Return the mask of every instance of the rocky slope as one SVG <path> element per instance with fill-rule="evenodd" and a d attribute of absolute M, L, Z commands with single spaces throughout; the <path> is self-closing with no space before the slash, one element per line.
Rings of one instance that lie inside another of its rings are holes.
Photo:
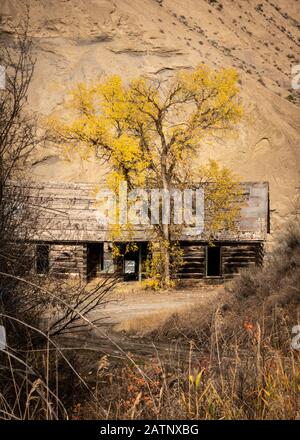
<path fill-rule="evenodd" d="M 119 73 L 128 78 L 144 73 L 166 77 L 178 69 L 189 69 L 202 62 L 218 67 L 233 66 L 239 70 L 243 102 L 248 118 L 240 125 L 238 136 L 205 149 L 199 158 L 200 162 L 210 157 L 217 159 L 237 172 L 246 180 L 262 180 L 270 182 L 272 216 L 273 226 L 292 209 L 296 188 L 299 184 L 300 146 L 300 90 L 293 90 L 291 85 L 292 75 L 291 70 L 294 65 L 300 64 L 300 6 L 298 0 L 267 0 L 261 1 L 247 0 L 113 0 L 28 0 L 30 5 L 31 27 L 37 59 L 36 71 L 30 94 L 30 106 L 42 116 L 55 112 L 62 104 L 67 92 L 76 82 L 100 79 L 104 74 Z M 96 181 L 101 174 L 98 164 L 92 161 L 84 163 L 79 159 L 68 161 L 63 157 L 59 148 L 49 147 L 40 150 L 32 164 L 32 171 L 39 180 Z M 4 37 L 9 41 L 25 9 L 25 0 L 1 0 L 0 11 L 1 20 L 0 24 Z"/>

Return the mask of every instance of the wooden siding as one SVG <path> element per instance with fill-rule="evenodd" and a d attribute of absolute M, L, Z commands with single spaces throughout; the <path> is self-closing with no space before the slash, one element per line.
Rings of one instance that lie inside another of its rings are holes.
<path fill-rule="evenodd" d="M 52 243 L 50 247 L 49 259 L 50 273 L 59 276 L 73 276 L 80 277 L 85 279 L 86 275 L 86 245 L 80 244 L 74 245 L 76 244 L 60 243 Z"/>
<path fill-rule="evenodd" d="M 206 273 L 206 247 L 198 244 L 182 244 L 184 264 L 180 269 L 179 274 L 179 278 L 196 278 L 196 279 L 205 277 Z"/>
<path fill-rule="evenodd" d="M 222 272 L 225 279 L 230 278 L 239 273 L 241 269 L 257 265 L 259 264 L 259 258 L 260 244 L 256 244 L 250 243 L 251 244 L 227 245 L 222 247 L 221 255 L 222 265 Z"/>
<path fill-rule="evenodd" d="M 227 279 L 234 277 L 237 274 L 244 268 L 262 264 L 263 260 L 263 243 L 259 242 L 255 243 L 226 243 L 216 242 L 215 244 L 221 247 L 221 273 L 220 278 Z M 181 244 L 183 251 L 184 264 L 178 273 L 178 277 L 183 279 L 187 278 L 196 279 L 206 278 L 206 248 L 208 243 L 199 244 L 195 243 L 191 244 L 185 242 Z"/>
<path fill-rule="evenodd" d="M 49 244 L 49 274 L 57 276 L 66 277 L 70 276 L 79 277 L 84 281 L 87 279 L 87 243 L 74 244 L 53 242 Z M 236 243 L 224 243 L 216 242 L 215 244 L 221 247 L 221 273 L 220 277 L 211 277 L 223 280 L 232 278 L 238 274 L 241 269 L 257 265 L 262 265 L 264 252 L 264 247 L 262 242 Z M 183 279 L 210 279 L 206 275 L 207 270 L 206 265 L 206 249 L 209 243 L 195 243 L 183 242 L 181 246 L 183 250 L 184 265 L 180 269 L 178 273 L 178 278 Z M 111 251 L 108 243 L 104 243 L 103 264 L 103 270 L 97 269 L 96 276 L 102 276 L 118 268 L 116 264 L 113 263 Z"/>

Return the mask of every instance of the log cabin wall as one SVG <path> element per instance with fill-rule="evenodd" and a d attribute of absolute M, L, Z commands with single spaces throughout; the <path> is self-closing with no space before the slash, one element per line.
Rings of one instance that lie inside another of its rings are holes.
<path fill-rule="evenodd" d="M 240 272 L 241 269 L 253 266 L 258 266 L 262 264 L 263 254 L 263 245 L 260 243 L 249 243 L 245 244 L 235 244 L 225 245 L 221 247 L 222 271 L 223 277 L 226 279 L 231 278 Z"/>
<path fill-rule="evenodd" d="M 116 269 L 113 259 L 110 245 L 111 235 L 108 229 L 103 222 L 99 221 L 99 204 L 94 190 L 99 186 L 94 183 L 36 182 L 32 187 L 29 202 L 38 205 L 41 201 L 45 205 L 32 238 L 37 243 L 49 245 L 49 272 L 62 276 L 79 276 L 84 280 L 88 279 L 89 272 L 92 276 L 101 276 L 106 273 L 113 273 Z M 212 278 L 224 279 L 233 277 L 241 268 L 262 263 L 263 255 L 263 244 L 270 230 L 269 215 L 269 187 L 267 182 L 243 182 L 244 198 L 241 208 L 241 217 L 236 231 L 219 231 L 215 236 L 215 242 L 218 249 L 214 252 L 207 251 L 207 242 L 210 238 L 209 231 L 203 230 L 195 234 L 195 227 L 184 227 L 179 238 L 176 233 L 176 241 L 180 240 L 183 247 L 186 264 L 180 269 L 179 278 L 208 278 L 207 273 Z M 157 240 L 152 228 L 147 225 L 137 225 L 132 232 L 132 241 L 139 243 Z M 100 266 L 92 246 L 93 243 L 102 247 L 102 257 Z M 210 271 L 206 270 L 208 266 L 214 269 Z M 43 261 L 43 253 L 42 248 L 40 255 Z M 21 185 L 19 181 L 11 185 Z M 212 267 L 215 260 L 216 268 Z"/>
<path fill-rule="evenodd" d="M 262 242 L 236 243 L 226 243 L 216 242 L 214 246 L 220 248 L 220 277 L 211 277 L 207 276 L 207 251 L 208 243 L 184 242 L 180 244 L 183 250 L 184 265 L 179 269 L 178 278 L 187 279 L 217 278 L 226 280 L 232 278 L 239 273 L 241 269 L 255 265 L 259 266 L 263 263 L 264 247 Z M 77 244 L 63 243 L 48 243 L 49 249 L 49 274 L 64 277 L 79 277 L 84 281 L 89 280 L 88 267 L 88 243 Z M 117 267 L 106 268 L 106 261 L 111 264 L 112 260 L 108 262 L 106 253 L 107 243 L 104 243 L 104 263 L 103 268 L 97 265 L 96 270 L 92 277 L 97 276 L 103 276 L 104 272 L 112 273 Z M 111 252 L 109 252 L 109 258 L 111 259 Z M 99 247 L 103 244 L 98 243 Z"/>
<path fill-rule="evenodd" d="M 196 243 L 192 244 L 188 243 L 184 243 L 180 245 L 183 250 L 183 255 L 184 265 L 180 268 L 178 276 L 183 279 L 190 279 L 194 278 L 197 279 L 202 278 L 206 276 L 206 247 L 202 245 Z"/>
<path fill-rule="evenodd" d="M 86 276 L 86 259 L 86 244 L 51 243 L 49 253 L 49 270 L 51 274 L 55 274 L 55 276 L 66 276 L 79 277 L 85 280 Z"/>
<path fill-rule="evenodd" d="M 257 265 L 257 266 L 262 265 L 263 260 L 264 248 L 263 243 L 259 242 L 241 243 L 225 243 L 217 242 L 213 244 L 217 247 L 220 247 L 220 278 L 225 279 L 230 279 L 239 273 L 241 269 Z M 207 249 L 208 243 L 181 243 L 181 245 L 183 252 L 184 265 L 179 269 L 178 277 L 184 279 L 196 279 L 207 278 Z"/>

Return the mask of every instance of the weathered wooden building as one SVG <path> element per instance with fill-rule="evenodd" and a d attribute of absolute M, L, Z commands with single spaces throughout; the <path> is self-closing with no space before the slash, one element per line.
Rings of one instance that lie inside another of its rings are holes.
<path fill-rule="evenodd" d="M 84 280 L 114 272 L 116 266 L 112 254 L 111 233 L 97 219 L 97 205 L 95 197 L 95 184 L 79 183 L 51 183 L 36 183 L 32 190 L 32 198 L 38 197 L 41 202 L 45 202 L 46 206 L 42 211 L 42 220 L 32 240 L 36 255 L 36 269 L 39 274 L 49 272 L 59 276 L 73 276 L 80 277 Z M 179 238 L 180 245 L 183 249 L 185 263 L 178 274 L 182 278 L 209 279 L 223 280 L 231 277 L 245 267 L 262 263 L 264 252 L 264 244 L 269 228 L 269 188 L 267 182 L 244 182 L 243 187 L 243 202 L 241 206 L 241 215 L 237 232 L 227 231 L 221 231 L 208 240 L 204 232 L 198 235 L 191 234 L 188 228 L 183 229 Z M 121 264 L 125 279 L 142 279 L 142 263 L 147 254 L 147 243 L 153 239 L 153 230 L 144 226 L 135 226 L 131 239 L 137 244 L 138 250 L 125 255 Z"/>

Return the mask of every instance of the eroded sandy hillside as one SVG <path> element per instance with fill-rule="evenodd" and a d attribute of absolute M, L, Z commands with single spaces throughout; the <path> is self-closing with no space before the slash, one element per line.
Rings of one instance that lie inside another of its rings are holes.
<path fill-rule="evenodd" d="M 218 67 L 233 66 L 239 70 L 244 105 L 248 117 L 239 128 L 239 136 L 204 149 L 198 161 L 212 157 L 235 170 L 246 180 L 265 180 L 270 182 L 273 226 L 291 210 L 295 189 L 299 184 L 300 146 L 300 91 L 291 90 L 291 67 L 300 63 L 300 6 L 298 0 L 245 1 L 215 0 L 103 0 L 30 0 L 31 32 L 34 38 L 37 66 L 30 94 L 30 106 L 42 116 L 55 112 L 61 105 L 67 92 L 76 82 L 96 80 L 105 74 L 118 73 L 128 78 L 143 73 L 165 77 L 180 69 L 189 69 L 202 62 Z M 69 163 L 64 159 L 59 148 L 48 147 L 39 151 L 32 165 L 33 173 L 39 180 L 96 181 L 101 174 L 98 164 L 77 159 Z M 4 38 L 9 41 L 25 8 L 25 2 L 21 0 L 1 0 L 1 27 Z"/>

